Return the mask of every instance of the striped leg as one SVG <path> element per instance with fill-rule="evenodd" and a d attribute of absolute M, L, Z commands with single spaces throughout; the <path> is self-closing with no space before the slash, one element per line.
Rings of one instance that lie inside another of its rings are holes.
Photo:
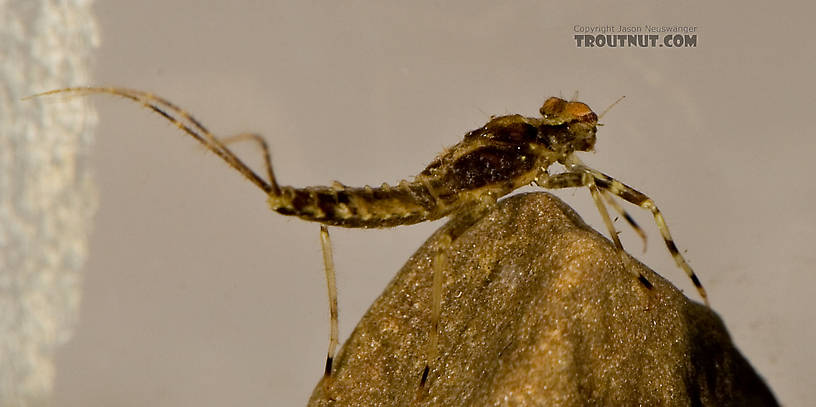
<path fill-rule="evenodd" d="M 645 233 L 642 229 L 632 217 L 616 202 L 614 198 L 607 193 L 606 190 L 601 190 L 601 194 L 605 199 L 608 205 L 610 205 L 615 211 L 619 213 L 635 232 L 639 235 L 643 242 L 643 251 L 646 252 L 647 244 L 647 237 Z"/>
<path fill-rule="evenodd" d="M 670 253 L 679 267 L 684 270 L 694 285 L 706 305 L 710 307 L 706 292 L 699 279 L 680 253 L 674 242 L 669 230 L 668 226 L 661 212 L 651 198 L 613 178 L 598 171 L 579 164 L 577 167 L 591 174 L 599 188 L 615 195 L 629 202 L 652 212 L 655 222 L 661 234 Z"/>
<path fill-rule="evenodd" d="M 601 189 L 600 194 L 606 201 L 606 203 L 614 209 L 624 219 L 643 241 L 643 250 L 646 251 L 647 237 L 645 233 L 633 218 L 611 197 L 607 191 Z M 567 175 L 572 173 L 563 173 L 549 178 L 557 178 L 550 181 L 550 186 L 546 186 L 536 181 L 537 185 L 550 189 L 587 186 L 582 179 L 579 179 L 581 174 Z M 611 234 L 614 228 L 608 227 Z M 595 200 L 596 206 L 600 203 Z"/>
<path fill-rule="evenodd" d="M 587 172 L 578 173 L 574 172 L 567 172 L 550 176 L 546 175 L 536 180 L 536 184 L 547 189 L 556 189 L 578 187 L 588 187 L 598 210 L 605 224 L 616 247 L 620 250 L 622 259 L 626 264 L 627 260 L 623 253 L 623 248 L 617 233 L 601 198 L 601 191 L 599 191 L 593 175 Z M 648 289 L 654 287 L 645 276 L 630 267 L 625 268 L 631 271 L 642 285 Z"/>
<path fill-rule="evenodd" d="M 330 338 L 325 367 L 324 377 L 328 379 L 332 374 L 332 365 L 336 347 L 338 343 L 338 317 L 337 294 L 334 263 L 333 261 L 331 241 L 327 226 L 321 225 L 320 233 L 325 272 L 327 284 L 330 315 Z"/>

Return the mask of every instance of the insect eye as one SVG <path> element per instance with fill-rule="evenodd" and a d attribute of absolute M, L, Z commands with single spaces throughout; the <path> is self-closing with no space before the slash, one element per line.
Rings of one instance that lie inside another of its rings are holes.
<path fill-rule="evenodd" d="M 564 114 L 565 112 L 565 116 L 569 116 L 578 120 L 583 121 L 597 121 L 597 116 L 586 104 L 579 102 L 569 102 L 565 107 Z"/>
<path fill-rule="evenodd" d="M 540 114 L 546 118 L 551 118 L 555 116 L 560 116 L 567 104 L 566 100 L 556 97 L 549 97 L 544 103 L 540 109 Z"/>

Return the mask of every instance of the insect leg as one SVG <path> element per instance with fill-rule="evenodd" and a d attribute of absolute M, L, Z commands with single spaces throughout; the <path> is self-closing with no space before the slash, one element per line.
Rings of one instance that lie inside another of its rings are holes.
<path fill-rule="evenodd" d="M 436 252 L 432 260 L 433 278 L 432 286 L 431 325 L 428 347 L 426 351 L 426 362 L 421 376 L 418 397 L 422 398 L 425 394 L 423 391 L 428 380 L 431 366 L 437 360 L 440 328 L 441 307 L 443 283 L 443 272 L 449 268 L 447 254 L 456 239 L 469 228 L 496 207 L 496 198 L 487 195 L 482 197 L 479 201 L 454 213 L 451 219 L 440 232 L 440 236 L 436 244 Z"/>
<path fill-rule="evenodd" d="M 606 190 L 601 190 L 601 194 L 605 199 L 608 204 L 623 217 L 630 226 L 641 238 L 643 242 L 643 251 L 646 252 L 647 242 L 647 237 L 645 233 L 642 229 L 632 217 L 616 202 L 614 198 L 609 195 Z"/>
<path fill-rule="evenodd" d="M 590 189 L 596 204 L 603 218 L 606 210 L 601 208 L 602 204 L 593 191 L 591 185 L 595 184 L 593 180 L 585 180 L 580 173 L 573 173 L 567 172 L 548 177 L 543 180 L 539 179 L 535 184 L 548 189 L 553 189 L 588 186 Z M 644 244 L 644 252 L 646 248 L 646 235 L 636 222 L 605 190 L 601 189 L 600 194 L 613 209 L 619 213 L 643 240 Z M 608 224 L 605 219 L 605 223 L 617 246 L 622 247 L 616 238 L 615 229 Z"/>
<path fill-rule="evenodd" d="M 430 330 L 428 347 L 426 351 L 426 365 L 423 371 L 420 382 L 420 390 L 424 387 L 427 381 L 430 370 L 430 365 L 436 361 L 438 354 L 439 322 L 441 311 L 442 289 L 442 281 L 443 271 L 448 268 L 447 254 L 446 253 L 452 242 L 451 235 L 444 232 L 437 247 L 437 252 L 432 261 L 433 274 L 432 295 L 431 332 Z"/>
<path fill-rule="evenodd" d="M 328 291 L 329 306 L 330 314 L 330 337 L 328 350 L 324 374 L 325 378 L 330 378 L 332 373 L 332 365 L 336 347 L 338 343 L 338 317 L 337 294 L 335 274 L 335 269 L 333 259 L 331 241 L 327 226 L 321 225 L 320 229 L 321 245 Z"/>
<path fill-rule="evenodd" d="M 588 187 L 590 191 L 597 208 L 600 213 L 614 243 L 617 248 L 622 250 L 623 248 L 616 231 L 600 196 L 601 195 L 591 175 L 586 173 L 574 173 L 568 172 L 550 176 L 544 179 L 540 179 L 536 181 L 538 185 L 548 189 L 557 189 L 577 187 Z"/>
<path fill-rule="evenodd" d="M 601 194 L 594 182 L 595 181 L 590 179 L 586 181 L 586 185 L 589 189 L 594 202 L 610 234 L 615 245 L 619 250 L 623 251 L 623 247 L 613 223 L 601 198 Z M 588 177 L 591 178 L 591 176 L 584 174 L 584 178 Z"/>
<path fill-rule="evenodd" d="M 706 292 L 697 276 L 680 253 L 671 235 L 667 224 L 661 212 L 651 198 L 613 178 L 598 171 L 584 166 L 579 166 L 592 175 L 596 183 L 600 188 L 609 192 L 635 205 L 639 206 L 652 212 L 656 224 L 670 253 L 679 267 L 684 270 L 694 285 L 706 305 L 710 306 Z"/>
<path fill-rule="evenodd" d="M 616 231 L 605 207 L 600 197 L 601 193 L 598 189 L 594 178 L 591 173 L 583 172 L 567 172 L 549 176 L 541 177 L 535 181 L 538 185 L 548 189 L 556 189 L 587 186 L 590 190 L 592 196 L 597 208 L 601 215 L 615 245 L 620 250 L 622 261 L 627 262 L 626 258 L 623 254 L 623 248 Z M 641 284 L 650 290 L 653 286 L 644 275 L 627 266 L 626 269 L 632 272 Z"/>

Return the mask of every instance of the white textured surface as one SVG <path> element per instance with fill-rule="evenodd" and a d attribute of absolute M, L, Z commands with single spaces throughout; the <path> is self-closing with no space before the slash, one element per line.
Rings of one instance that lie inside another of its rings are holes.
<path fill-rule="evenodd" d="M 91 53 L 98 43 L 97 27 L 87 0 L 62 1 L 21 0 L 17 1 L 0 1 L 0 407 L 42 405 L 50 398 L 55 376 L 53 360 L 56 346 L 66 342 L 71 336 L 76 319 L 80 298 L 81 271 L 87 256 L 87 241 L 91 219 L 96 207 L 97 196 L 87 163 L 88 150 L 97 118 L 82 100 L 50 101 L 38 100 L 20 101 L 22 97 L 47 89 L 90 81 L 89 64 Z"/>

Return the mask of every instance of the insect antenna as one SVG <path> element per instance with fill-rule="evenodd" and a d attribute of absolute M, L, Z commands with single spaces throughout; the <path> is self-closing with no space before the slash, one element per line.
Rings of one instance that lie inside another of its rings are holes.
<path fill-rule="evenodd" d="M 598 120 L 600 120 L 606 113 L 610 111 L 612 107 L 613 107 L 620 102 L 626 97 L 624 96 L 622 96 L 614 102 L 600 113 L 598 116 Z"/>
<path fill-rule="evenodd" d="M 134 101 L 158 114 L 198 141 L 210 151 L 218 156 L 234 169 L 243 175 L 259 188 L 270 194 L 280 192 L 268 161 L 268 152 L 265 142 L 261 144 L 265 152 L 270 179 L 269 183 L 264 180 L 230 150 L 222 141 L 217 138 L 200 122 L 184 110 L 163 98 L 150 93 L 124 88 L 102 87 L 70 87 L 36 94 L 23 98 L 23 100 L 39 97 L 58 94 L 75 95 L 110 94 Z"/>

